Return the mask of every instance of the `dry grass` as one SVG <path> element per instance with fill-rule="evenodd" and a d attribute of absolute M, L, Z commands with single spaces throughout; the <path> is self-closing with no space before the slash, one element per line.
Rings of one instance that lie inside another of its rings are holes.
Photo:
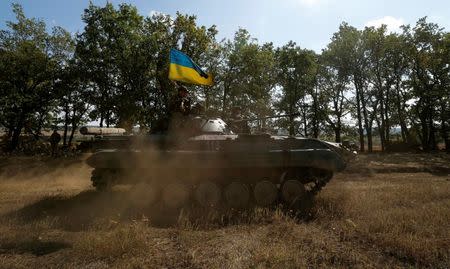
<path fill-rule="evenodd" d="M 114 229 L 106 231 L 101 231 L 91 230 L 81 234 L 78 239 L 74 242 L 74 249 L 76 249 L 78 255 L 92 259 L 104 259 L 113 260 L 118 257 L 122 257 L 124 255 L 136 255 L 146 248 L 146 236 L 145 236 L 147 227 L 140 223 L 134 223 L 136 224 L 122 225 Z"/>
<path fill-rule="evenodd" d="M 436 177 L 426 173 L 376 175 L 368 181 L 363 178 L 356 178 L 357 181 L 350 181 L 344 182 L 334 181 L 318 198 L 316 223 L 336 230 L 344 240 L 358 240 L 365 244 L 373 246 L 381 250 L 383 254 L 391 256 L 407 264 L 416 266 L 437 267 L 444 268 L 449 266 L 450 253 L 450 183 L 447 177 Z"/>
<path fill-rule="evenodd" d="M 317 198 L 309 217 L 300 219 L 280 209 L 254 209 L 243 212 L 200 211 L 196 209 L 186 209 L 181 212 L 141 209 L 131 206 L 127 201 L 126 190 L 119 190 L 109 195 L 98 195 L 89 188 L 89 169 L 78 161 L 68 160 L 58 163 L 47 164 L 42 161 L 3 161 L 0 179 L 0 268 L 106 268 L 246 268 L 408 268 L 413 267 L 450 268 L 450 175 L 423 173 L 404 173 L 340 174 L 327 185 Z M 383 160 L 391 170 L 394 160 L 384 160 L 376 155 L 371 161 L 381 168 Z M 416 162 L 420 156 L 414 156 L 410 162 Z M 371 157 L 362 156 L 365 163 Z M 445 162 L 440 159 L 443 167 Z"/>

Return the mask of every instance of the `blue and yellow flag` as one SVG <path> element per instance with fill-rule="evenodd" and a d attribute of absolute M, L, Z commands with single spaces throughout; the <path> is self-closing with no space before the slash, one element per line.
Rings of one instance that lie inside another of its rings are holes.
<path fill-rule="evenodd" d="M 185 54 L 175 49 L 170 49 L 170 58 L 169 79 L 183 82 L 192 84 L 203 85 L 213 85 L 213 79 L 211 74 L 207 74 Z"/>

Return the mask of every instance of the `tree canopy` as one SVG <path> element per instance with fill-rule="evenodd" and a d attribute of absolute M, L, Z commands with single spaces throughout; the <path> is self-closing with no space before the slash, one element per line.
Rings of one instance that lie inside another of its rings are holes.
<path fill-rule="evenodd" d="M 280 47 L 257 41 L 246 29 L 238 29 L 232 39 L 217 40 L 218 31 L 215 25 L 207 27 L 199 25 L 195 16 L 178 13 L 174 16 L 159 14 L 148 17 L 142 16 L 134 6 L 128 4 L 96 6 L 91 2 L 82 15 L 85 28 L 73 36 L 59 26 L 49 30 L 42 20 L 26 17 L 20 4 L 11 5 L 17 19 L 7 23 L 7 28 L 0 31 L 0 126 L 4 126 L 11 151 L 18 146 L 21 134 L 25 132 L 38 137 L 43 128 L 64 126 L 64 144 L 71 144 L 75 129 L 86 122 L 97 122 L 101 126 L 120 126 L 129 130 L 135 126 L 151 129 L 168 114 L 169 99 L 175 94 L 176 85 L 168 79 L 169 51 L 172 47 L 181 50 L 214 76 L 215 84 L 210 87 L 186 85 L 196 102 L 202 103 L 206 114 L 229 117 L 233 108 L 240 107 L 244 117 L 264 117 L 279 114 L 290 114 L 285 118 L 262 122 L 252 127 L 274 132 L 283 128 L 291 135 L 334 138 L 337 142 L 347 139 L 359 139 L 359 149 L 373 151 L 373 136 L 380 139 L 382 151 L 398 141 L 410 144 L 419 143 L 424 150 L 434 150 L 441 141 L 449 150 L 450 100 L 450 33 L 423 17 L 414 25 L 403 25 L 401 33 L 388 32 L 386 26 L 358 29 L 343 21 L 327 46 L 319 53 L 301 47 L 292 41 Z"/>

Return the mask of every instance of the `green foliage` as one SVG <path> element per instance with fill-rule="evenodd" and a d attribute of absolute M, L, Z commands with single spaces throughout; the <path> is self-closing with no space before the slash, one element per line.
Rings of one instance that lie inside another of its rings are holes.
<path fill-rule="evenodd" d="M 224 56 L 226 63 L 223 76 L 223 88 L 224 93 L 223 102 L 223 113 L 226 115 L 231 108 L 236 106 L 241 108 L 243 115 L 263 117 L 271 114 L 271 109 L 270 105 L 271 97 L 271 91 L 275 84 L 275 68 L 274 49 L 272 44 L 268 43 L 261 45 L 258 44 L 256 39 L 252 38 L 246 29 L 239 29 L 236 33 L 233 41 L 227 41 L 224 45 Z"/>
<path fill-rule="evenodd" d="M 12 136 L 11 149 L 14 149 L 18 144 L 20 134 L 23 128 L 27 128 L 30 132 L 36 125 L 32 126 L 33 122 L 41 123 L 47 115 L 52 104 L 53 100 L 53 95 L 52 86 L 55 80 L 55 74 L 58 64 L 56 49 L 58 41 L 55 35 L 51 35 L 46 32 L 45 25 L 42 21 L 26 18 L 21 7 L 14 3 L 13 8 L 17 22 L 7 22 L 8 30 L 1 30 L 0 36 L 0 124 L 8 128 Z M 39 131 L 40 123 L 36 131 Z"/>
<path fill-rule="evenodd" d="M 449 57 L 448 58 L 449 42 L 443 37 L 449 33 L 444 33 L 437 24 L 427 22 L 426 17 L 419 19 L 414 28 L 408 26 L 403 28 L 403 33 L 408 60 L 408 73 L 409 77 L 407 81 L 412 90 L 411 94 L 417 100 L 412 107 L 414 117 L 411 117 L 411 122 L 416 128 L 421 130 L 419 135 L 423 149 L 436 149 L 436 130 L 435 121 L 441 121 L 442 134 L 448 146 L 448 110 L 449 104 L 448 97 L 450 93 L 448 84 L 450 76 Z"/>
<path fill-rule="evenodd" d="M 208 28 L 196 26 L 196 17 L 178 14 L 175 19 L 165 15 L 156 15 L 150 18 L 143 18 L 133 6 L 125 4 L 119 5 L 118 9 L 109 3 L 104 7 L 98 7 L 91 4 L 85 11 L 83 19 L 86 24 L 84 32 L 77 37 L 77 57 L 94 89 L 91 100 L 95 108 L 93 118 L 100 118 L 100 125 L 105 120 L 107 126 L 114 124 L 130 129 L 134 125 L 139 123 L 144 126 L 148 126 L 156 119 L 166 114 L 170 95 L 174 93 L 174 84 L 168 80 L 168 57 L 170 48 L 179 48 L 188 54 L 201 65 L 206 65 L 207 61 L 204 57 L 210 45 L 215 42 L 216 31 L 214 26 Z"/>
<path fill-rule="evenodd" d="M 169 49 L 176 48 L 183 51 L 214 76 L 215 83 L 212 87 L 187 86 L 195 102 L 202 103 L 208 115 L 221 115 L 228 119 L 234 107 L 240 107 L 243 117 L 265 117 L 278 113 L 291 115 L 271 122 L 262 121 L 260 127 L 265 129 L 286 128 L 291 135 L 301 134 L 305 136 L 334 135 L 336 141 L 358 133 L 361 150 L 372 150 L 372 135 L 379 135 L 383 150 L 389 147 L 393 128 L 400 127 L 403 142 L 413 144 L 418 138 L 425 150 L 435 149 L 439 139 L 443 140 L 449 149 L 450 103 L 450 35 L 436 24 L 427 22 L 426 18 L 419 19 L 415 26 L 404 25 L 402 34 L 387 32 L 386 26 L 359 30 L 343 22 L 327 46 L 320 54 L 301 48 L 292 41 L 281 47 L 276 47 L 271 43 L 260 44 L 246 29 L 239 29 L 231 40 L 216 41 L 218 31 L 214 25 L 207 27 L 198 25 L 196 17 L 179 13 L 174 16 L 159 14 L 148 17 L 141 16 L 134 6 L 127 4 L 97 6 L 90 3 L 81 16 L 86 28 L 74 38 L 62 28 L 56 26 L 49 33 L 43 21 L 26 17 L 20 5 L 11 5 L 17 20 L 6 23 L 8 29 L 0 31 L 0 125 L 6 128 L 13 149 L 18 145 L 20 134 L 24 130 L 37 136 L 42 128 L 58 124 L 64 126 L 64 144 L 71 144 L 74 130 L 84 122 L 97 121 L 102 126 L 116 125 L 130 129 L 137 125 L 150 128 L 168 116 L 168 103 L 176 91 L 177 85 L 168 79 Z"/>
<path fill-rule="evenodd" d="M 291 41 L 276 51 L 276 59 L 277 65 L 276 80 L 280 89 L 278 96 L 278 102 L 274 103 L 277 110 L 283 113 L 292 115 L 301 111 L 303 117 L 302 121 L 304 131 L 307 127 L 306 120 L 306 116 L 313 111 L 308 103 L 308 97 L 315 93 L 316 77 L 318 70 L 318 63 L 317 55 L 312 51 L 302 49 Z M 280 120 L 281 126 L 288 128 L 290 135 L 295 135 L 299 133 L 300 121 L 296 120 L 295 116 L 289 116 L 288 118 Z M 307 131 L 303 132 L 307 137 Z"/>

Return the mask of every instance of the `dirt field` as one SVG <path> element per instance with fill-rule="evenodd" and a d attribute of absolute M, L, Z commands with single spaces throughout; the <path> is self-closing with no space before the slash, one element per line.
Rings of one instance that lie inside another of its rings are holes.
<path fill-rule="evenodd" d="M 84 165 L 82 159 L 56 160 L 17 157 L 0 160 L 0 268 L 7 268 L 141 268 L 303 268 L 307 267 L 362 268 L 405 268 L 415 267 L 450 268 L 450 155 L 411 154 L 364 155 L 353 161 L 346 173 L 338 174 L 320 193 L 308 218 L 299 221 L 280 209 L 255 209 L 245 212 L 231 212 L 226 214 L 212 212 L 198 218 L 199 212 L 149 212 L 133 204 L 126 189 L 118 189 L 109 194 L 97 194 L 90 186 L 90 169 Z"/>

